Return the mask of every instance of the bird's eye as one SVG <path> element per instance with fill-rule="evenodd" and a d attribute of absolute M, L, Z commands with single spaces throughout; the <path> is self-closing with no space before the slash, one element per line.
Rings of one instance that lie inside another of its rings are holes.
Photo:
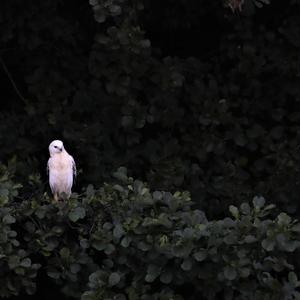
<path fill-rule="evenodd" d="M 57 146 L 54 146 L 54 148 L 57 148 Z"/>

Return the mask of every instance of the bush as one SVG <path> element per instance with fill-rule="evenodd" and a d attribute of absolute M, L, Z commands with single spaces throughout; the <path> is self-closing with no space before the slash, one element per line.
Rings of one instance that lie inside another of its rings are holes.
<path fill-rule="evenodd" d="M 33 294 L 35 291 L 36 285 L 35 281 L 38 269 L 40 268 L 40 264 L 32 262 L 30 257 L 31 253 L 27 248 L 27 244 L 20 241 L 20 228 L 22 228 L 22 224 L 16 219 L 18 209 L 17 207 L 18 191 L 22 185 L 13 183 L 12 175 L 6 167 L 0 164 L 0 297 L 8 297 L 14 295 L 18 295 L 21 289 L 23 289 L 29 294 Z"/>
<path fill-rule="evenodd" d="M 219 220 L 208 221 L 203 212 L 195 208 L 188 192 L 179 192 L 151 191 L 146 184 L 128 176 L 125 167 L 114 173 L 115 181 L 96 190 L 90 184 L 82 194 L 74 194 L 68 202 L 53 202 L 46 193 L 36 194 L 27 199 L 22 199 L 22 195 L 17 193 L 21 186 L 15 184 L 12 177 L 5 166 L 1 166 L 1 228 L 1 258 L 1 297 L 19 294 L 21 290 L 33 294 L 37 277 L 44 272 L 67 295 L 84 300 L 95 299 L 193 299 L 200 298 L 204 299 L 293 299 L 299 297 L 299 282 L 297 276 L 297 262 L 300 245 L 300 224 L 285 213 L 275 214 L 275 208 L 273 204 L 266 205 L 263 197 L 255 197 L 251 204 L 244 203 L 239 207 L 229 206 L 230 217 Z M 35 191 L 40 184 L 38 177 L 32 177 L 31 181 Z"/>

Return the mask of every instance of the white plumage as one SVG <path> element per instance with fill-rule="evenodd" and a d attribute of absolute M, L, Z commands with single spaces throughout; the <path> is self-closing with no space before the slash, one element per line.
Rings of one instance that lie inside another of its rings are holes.
<path fill-rule="evenodd" d="M 50 143 L 49 148 L 50 157 L 48 161 L 47 167 L 49 172 L 49 183 L 55 200 L 63 199 L 67 197 L 68 199 L 70 196 L 73 183 L 73 179 L 76 175 L 76 167 L 75 162 L 72 156 L 68 154 L 64 147 L 63 142 L 59 140 L 55 140 Z"/>

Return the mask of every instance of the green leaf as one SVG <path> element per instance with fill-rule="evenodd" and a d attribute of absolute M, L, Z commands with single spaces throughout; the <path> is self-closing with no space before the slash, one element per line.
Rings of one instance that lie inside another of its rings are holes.
<path fill-rule="evenodd" d="M 31 266 L 31 262 L 30 258 L 26 258 L 24 259 L 20 262 L 20 266 L 27 268 L 29 268 Z"/>
<path fill-rule="evenodd" d="M 264 209 L 265 211 L 274 209 L 276 206 L 275 204 L 270 204 L 264 207 Z"/>
<path fill-rule="evenodd" d="M 293 272 L 289 272 L 288 277 L 289 282 L 293 284 L 294 286 L 298 286 L 299 284 L 297 275 Z"/>
<path fill-rule="evenodd" d="M 262 244 L 262 247 L 267 251 L 272 251 L 274 249 L 275 245 L 275 241 L 272 239 L 264 239 L 261 244 Z"/>
<path fill-rule="evenodd" d="M 260 209 L 265 205 L 265 201 L 264 197 L 260 196 L 255 196 L 253 199 L 253 203 L 254 207 Z"/>
<path fill-rule="evenodd" d="M 147 251 L 152 248 L 152 245 L 146 243 L 142 241 L 138 243 L 138 248 L 142 250 L 143 251 Z"/>
<path fill-rule="evenodd" d="M 113 16 L 115 16 L 121 14 L 122 10 L 120 6 L 118 5 L 110 5 L 109 8 L 110 11 Z"/>
<path fill-rule="evenodd" d="M 95 195 L 95 191 L 93 186 L 94 185 L 90 184 L 87 186 L 86 193 L 87 197 L 90 198 L 94 196 Z"/>
<path fill-rule="evenodd" d="M 70 254 L 70 250 L 68 248 L 64 247 L 60 250 L 60 256 L 65 259 L 69 258 Z"/>
<path fill-rule="evenodd" d="M 14 269 L 14 272 L 19 275 L 25 275 L 25 269 L 21 267 L 18 267 Z"/>
<path fill-rule="evenodd" d="M 80 242 L 80 246 L 84 249 L 90 248 L 89 247 L 89 241 L 86 239 L 81 239 Z"/>
<path fill-rule="evenodd" d="M 244 134 L 240 133 L 235 136 L 235 141 L 237 145 L 242 147 L 246 145 L 247 144 L 247 140 Z"/>
<path fill-rule="evenodd" d="M 104 241 L 100 241 L 96 240 L 92 242 L 92 247 L 99 251 L 101 251 L 105 249 L 106 247 L 106 243 Z"/>
<path fill-rule="evenodd" d="M 152 195 L 153 195 L 153 199 L 157 201 L 161 200 L 162 198 L 163 197 L 161 192 L 159 191 L 154 191 Z"/>
<path fill-rule="evenodd" d="M 144 48 L 149 48 L 151 45 L 151 41 L 147 39 L 142 40 L 140 41 L 140 45 Z"/>
<path fill-rule="evenodd" d="M 120 275 L 116 272 L 114 272 L 110 274 L 109 279 L 109 285 L 112 286 L 117 285 L 120 281 Z"/>
<path fill-rule="evenodd" d="M 53 232 L 54 232 L 59 235 L 63 233 L 64 231 L 64 227 L 60 226 L 55 226 L 52 228 Z M 34 227 L 32 223 L 33 229 L 31 231 L 33 232 L 34 231 Z"/>
<path fill-rule="evenodd" d="M 140 180 L 135 180 L 133 185 L 134 189 L 137 194 L 142 195 L 142 193 L 144 186 L 143 182 L 139 181 Z"/>
<path fill-rule="evenodd" d="M 242 203 L 240 207 L 241 212 L 245 215 L 249 215 L 251 211 L 250 205 L 247 203 Z"/>
<path fill-rule="evenodd" d="M 55 269 L 51 268 L 52 269 L 47 270 L 47 275 L 51 278 L 55 279 L 59 279 L 60 277 L 60 272 Z"/>
<path fill-rule="evenodd" d="M 207 251 L 205 250 L 201 250 L 197 252 L 193 255 L 195 259 L 199 262 L 200 262 L 206 259 L 207 257 Z"/>
<path fill-rule="evenodd" d="M 287 215 L 287 214 L 283 212 L 284 213 L 280 213 L 277 218 L 278 218 L 278 224 L 281 226 L 288 226 L 291 222 L 291 217 Z"/>
<path fill-rule="evenodd" d="M 95 299 L 94 292 L 95 291 L 88 291 L 84 292 L 81 296 L 81 300 L 93 300 Z"/>
<path fill-rule="evenodd" d="M 185 259 L 181 265 L 181 267 L 184 271 L 188 271 L 191 270 L 192 266 L 192 262 L 191 259 Z"/>
<path fill-rule="evenodd" d="M 10 269 L 13 269 L 17 267 L 18 266 L 19 266 L 20 261 L 20 257 L 18 256 L 12 255 L 14 256 L 10 256 L 8 260 L 8 264 Z"/>
<path fill-rule="evenodd" d="M 115 250 L 115 246 L 112 244 L 110 243 L 106 245 L 105 250 L 104 249 L 105 254 L 109 255 L 113 253 Z"/>
<path fill-rule="evenodd" d="M 131 240 L 132 239 L 126 236 L 121 240 L 121 246 L 125 248 L 127 248 L 130 244 Z"/>
<path fill-rule="evenodd" d="M 9 200 L 9 190 L 4 188 L 0 188 L 0 204 L 2 205 L 6 204 Z"/>
<path fill-rule="evenodd" d="M 150 274 L 148 273 L 145 277 L 145 281 L 150 283 L 154 281 L 154 280 L 158 277 L 153 274 Z"/>
<path fill-rule="evenodd" d="M 121 193 L 123 193 L 125 191 L 124 187 L 118 184 L 114 184 L 116 185 L 113 185 L 113 189 Z"/>
<path fill-rule="evenodd" d="M 251 270 L 248 268 L 240 268 L 239 271 L 240 276 L 244 278 L 250 277 L 248 276 L 251 274 Z"/>
<path fill-rule="evenodd" d="M 68 214 L 69 218 L 72 222 L 76 222 L 80 219 L 83 219 L 85 217 L 86 213 L 84 208 L 80 207 L 77 207 L 74 209 Z"/>
<path fill-rule="evenodd" d="M 300 247 L 300 242 L 298 241 L 287 241 L 284 245 L 284 249 L 289 252 L 293 252 Z"/>
<path fill-rule="evenodd" d="M 74 263 L 70 265 L 70 270 L 73 274 L 77 274 L 81 269 L 81 266 L 79 264 L 75 263 Z"/>
<path fill-rule="evenodd" d="M 127 169 L 124 167 L 119 167 L 117 171 L 113 173 L 113 176 L 117 179 L 125 183 L 126 182 L 128 181 L 127 173 Z"/>
<path fill-rule="evenodd" d="M 300 223 L 296 223 L 298 224 L 293 225 L 291 229 L 292 231 L 300 233 Z"/>
<path fill-rule="evenodd" d="M 247 237 L 246 235 L 244 241 L 247 243 L 252 243 L 257 241 L 257 238 L 255 236 L 251 235 L 247 235 Z"/>
<path fill-rule="evenodd" d="M 229 210 L 232 215 L 235 219 L 238 219 L 239 217 L 239 212 L 238 208 L 232 205 L 230 205 L 229 208 Z"/>
<path fill-rule="evenodd" d="M 113 224 L 110 222 L 105 222 L 102 227 L 104 227 L 102 228 L 109 231 L 113 228 Z"/>
<path fill-rule="evenodd" d="M 161 268 L 155 265 L 151 264 L 150 264 L 147 269 L 147 274 L 145 278 L 146 281 L 149 282 L 153 282 L 161 273 Z"/>
<path fill-rule="evenodd" d="M 36 211 L 35 212 L 35 213 L 39 219 L 43 219 L 45 216 L 47 211 L 47 207 L 45 206 L 41 206 L 39 207 L 38 207 Z"/>
<path fill-rule="evenodd" d="M 237 275 L 237 274 L 236 270 L 232 267 L 230 266 L 226 266 L 224 269 L 224 274 L 225 278 L 231 281 L 235 279 L 236 279 Z"/>
<path fill-rule="evenodd" d="M 236 225 L 236 221 L 230 218 L 226 217 L 227 218 L 223 219 L 223 226 L 226 227 L 231 228 L 229 227 L 234 227 Z"/>
<path fill-rule="evenodd" d="M 228 245 L 232 245 L 237 243 L 238 242 L 238 238 L 235 232 L 232 232 L 230 233 L 224 237 L 223 241 Z"/>
<path fill-rule="evenodd" d="M 172 282 L 173 276 L 171 272 L 167 271 L 168 272 L 163 272 L 160 276 L 160 281 L 165 284 L 170 284 Z"/>
<path fill-rule="evenodd" d="M 117 224 L 113 230 L 113 234 L 115 238 L 120 239 L 125 233 L 125 232 L 121 224 Z"/>
<path fill-rule="evenodd" d="M 95 20 L 100 23 L 101 23 L 105 22 L 106 18 L 106 17 L 103 13 L 99 13 L 95 15 Z"/>
<path fill-rule="evenodd" d="M 98 0 L 89 0 L 89 4 L 93 6 L 97 4 L 98 4 Z"/>
<path fill-rule="evenodd" d="M 3 218 L 3 223 L 6 224 L 11 224 L 15 223 L 16 219 L 12 216 L 9 214 L 7 216 L 6 214 Z"/>

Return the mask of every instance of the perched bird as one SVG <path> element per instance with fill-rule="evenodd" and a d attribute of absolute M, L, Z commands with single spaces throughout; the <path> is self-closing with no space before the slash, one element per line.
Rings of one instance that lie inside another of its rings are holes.
<path fill-rule="evenodd" d="M 49 147 L 50 157 L 48 161 L 47 168 L 49 175 L 49 182 L 54 198 L 56 201 L 60 199 L 69 198 L 71 194 L 71 189 L 73 184 L 73 180 L 76 175 L 76 167 L 75 162 L 72 156 L 68 154 L 64 147 L 63 142 L 59 140 L 55 140 L 50 143 Z"/>

